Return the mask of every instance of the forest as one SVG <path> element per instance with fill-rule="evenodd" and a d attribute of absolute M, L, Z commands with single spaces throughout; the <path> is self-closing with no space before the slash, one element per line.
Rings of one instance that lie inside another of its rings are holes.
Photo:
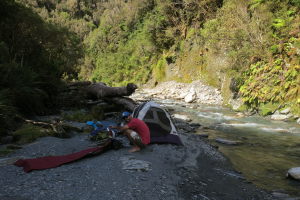
<path fill-rule="evenodd" d="M 289 107 L 296 116 L 300 114 L 300 0 L 0 0 L 0 136 L 5 134 L 18 124 L 19 116 L 41 115 L 53 112 L 59 105 L 57 94 L 64 88 L 66 83 L 72 81 L 83 81 L 104 82 L 111 86 L 123 86 L 129 83 L 153 86 L 163 81 L 174 80 L 181 82 L 190 82 L 201 79 L 210 85 L 220 89 L 227 105 L 231 98 L 241 98 L 245 104 L 238 109 L 242 110 L 252 109 L 263 115 L 267 115 L 278 109 Z"/>

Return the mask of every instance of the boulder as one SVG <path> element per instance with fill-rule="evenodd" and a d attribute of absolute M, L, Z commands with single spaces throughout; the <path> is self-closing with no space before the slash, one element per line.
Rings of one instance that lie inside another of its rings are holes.
<path fill-rule="evenodd" d="M 279 121 L 286 120 L 291 116 L 284 114 L 280 114 L 277 110 L 271 117 L 272 120 L 278 120 Z"/>
<path fill-rule="evenodd" d="M 297 167 L 289 169 L 286 175 L 288 177 L 290 177 L 297 180 L 300 180 L 300 167 Z"/>
<path fill-rule="evenodd" d="M 287 108 L 281 111 L 280 110 L 280 114 L 289 114 L 290 112 L 290 108 Z"/>
<path fill-rule="evenodd" d="M 200 133 L 202 134 L 198 134 L 198 136 L 206 138 L 208 138 L 209 135 L 204 133 Z"/>
<path fill-rule="evenodd" d="M 189 122 L 187 121 L 191 121 L 191 120 L 188 116 L 179 114 L 174 114 L 173 117 L 181 120 Z"/>
<path fill-rule="evenodd" d="M 187 95 L 185 96 L 184 101 L 187 103 L 192 103 L 194 100 L 195 102 L 195 100 L 197 96 L 197 94 L 194 88 L 192 87 Z"/>
<path fill-rule="evenodd" d="M 300 118 L 298 118 L 297 123 L 300 124 Z"/>

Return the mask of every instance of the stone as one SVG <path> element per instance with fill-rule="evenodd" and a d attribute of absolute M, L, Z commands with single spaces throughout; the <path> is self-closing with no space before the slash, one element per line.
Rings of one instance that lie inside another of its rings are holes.
<path fill-rule="evenodd" d="M 191 123 L 190 126 L 196 127 L 200 127 L 202 125 L 198 123 Z"/>
<path fill-rule="evenodd" d="M 284 193 L 278 192 L 273 192 L 272 195 L 277 198 L 288 198 L 289 196 L 289 195 Z"/>
<path fill-rule="evenodd" d="M 283 121 L 281 120 L 286 120 L 290 117 L 288 115 L 282 114 L 277 114 L 277 112 L 271 116 L 271 119 L 274 120 Z"/>
<path fill-rule="evenodd" d="M 188 116 L 179 114 L 174 114 L 173 117 L 179 119 L 186 121 L 191 121 L 191 120 Z"/>
<path fill-rule="evenodd" d="M 300 118 L 298 118 L 297 123 L 300 124 Z"/>
<path fill-rule="evenodd" d="M 136 159 L 132 157 L 123 157 L 119 160 L 121 160 L 123 165 L 122 169 L 127 170 L 133 170 L 142 171 L 146 172 L 150 170 L 151 163 L 147 161 L 139 160 Z"/>
<path fill-rule="evenodd" d="M 240 99 L 231 99 L 229 100 L 229 104 L 230 104 L 233 110 L 238 110 L 243 104 L 243 103 L 242 99 L 238 98 Z"/>
<path fill-rule="evenodd" d="M 231 145 L 237 145 L 240 143 L 238 141 L 234 141 L 221 138 L 216 138 L 215 141 L 222 144 Z"/>
<path fill-rule="evenodd" d="M 288 177 L 290 177 L 297 180 L 300 180 L 300 167 L 297 167 L 289 169 L 286 175 Z"/>
<path fill-rule="evenodd" d="M 194 100 L 195 102 L 195 100 L 197 96 L 197 94 L 194 88 L 192 87 L 187 95 L 185 96 L 184 101 L 187 103 L 192 103 Z"/>
<path fill-rule="evenodd" d="M 287 108 L 279 112 L 281 114 L 289 114 L 290 112 L 290 108 Z"/>
<path fill-rule="evenodd" d="M 207 134 L 198 134 L 198 136 L 206 138 L 208 138 L 209 135 Z"/>

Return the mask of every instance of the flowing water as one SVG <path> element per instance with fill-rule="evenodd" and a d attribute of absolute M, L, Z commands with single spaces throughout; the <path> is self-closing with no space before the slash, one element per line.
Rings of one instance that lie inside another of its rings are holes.
<path fill-rule="evenodd" d="M 300 126 L 295 122 L 274 121 L 258 116 L 241 116 L 237 113 L 221 106 L 197 105 L 197 108 L 189 108 L 189 106 L 183 106 L 168 100 L 160 102 L 165 105 L 172 107 L 177 112 L 188 115 L 195 122 L 210 128 L 206 130 L 200 129 L 198 133 L 206 132 L 209 136 L 210 143 L 215 143 L 215 138 L 222 138 L 241 142 L 241 144 L 236 146 L 217 144 L 220 151 L 228 157 L 236 170 L 241 172 L 245 176 L 247 180 L 267 190 L 284 191 L 292 195 L 300 196 L 300 181 L 288 179 L 285 177 L 287 170 L 293 167 L 300 167 Z"/>

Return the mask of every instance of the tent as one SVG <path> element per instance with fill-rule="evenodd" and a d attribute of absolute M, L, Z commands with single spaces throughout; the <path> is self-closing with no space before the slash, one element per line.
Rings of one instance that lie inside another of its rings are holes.
<path fill-rule="evenodd" d="M 148 125 L 150 132 L 151 136 L 151 140 L 150 143 L 169 143 L 182 145 L 182 143 L 179 137 L 175 126 L 169 113 L 157 103 L 151 101 L 140 104 L 138 107 L 135 108 L 133 112 L 133 116 L 134 118 L 138 118 L 142 120 Z"/>

